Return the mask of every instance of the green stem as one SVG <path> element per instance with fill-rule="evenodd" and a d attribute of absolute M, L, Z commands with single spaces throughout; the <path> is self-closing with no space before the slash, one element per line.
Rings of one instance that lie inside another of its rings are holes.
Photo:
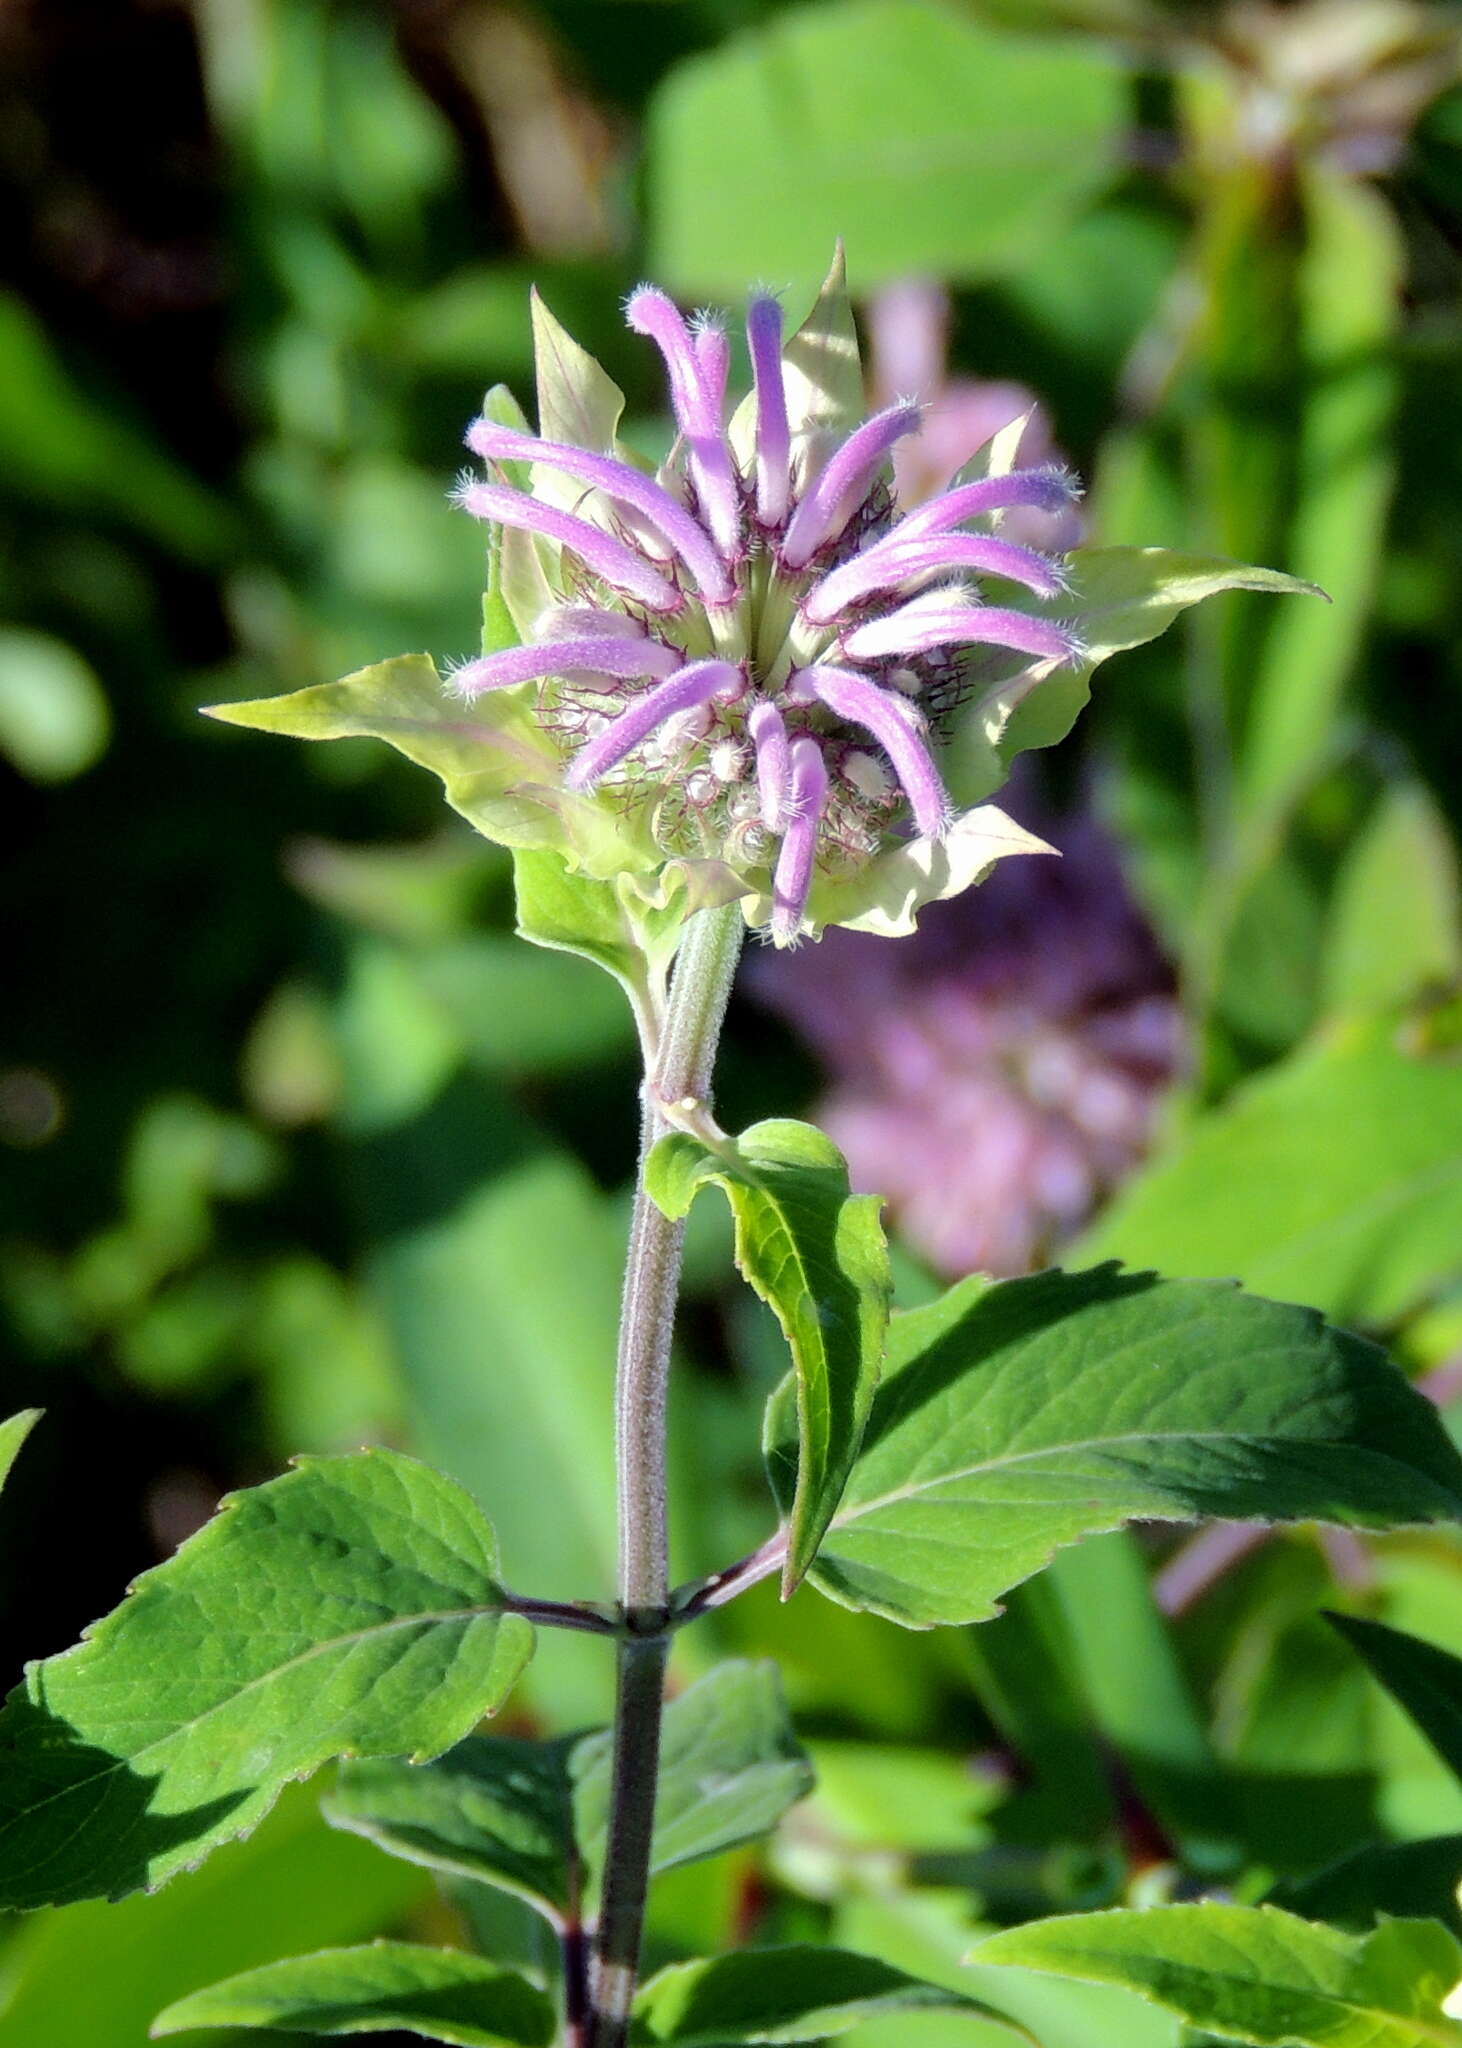
<path fill-rule="evenodd" d="M 637 1976 L 655 1807 L 664 1676 L 670 1637 L 666 1467 L 666 1398 L 675 1307 L 680 1274 L 683 1226 L 667 1221 L 645 1190 L 645 1163 L 652 1147 L 669 1128 L 662 1106 L 706 1102 L 724 1013 L 745 927 L 737 904 L 700 912 L 691 920 L 676 966 L 664 1026 L 646 1075 L 641 1155 L 623 1299 L 617 1372 L 616 1421 L 620 1548 L 619 1593 L 627 1633 L 619 1646 L 610 1809 L 603 1896 L 595 1949 L 591 2048 L 623 2048 Z"/>

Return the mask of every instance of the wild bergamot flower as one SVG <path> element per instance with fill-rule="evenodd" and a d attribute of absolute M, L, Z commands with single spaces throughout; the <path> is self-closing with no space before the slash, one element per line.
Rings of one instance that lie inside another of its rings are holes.
<path fill-rule="evenodd" d="M 1009 508 L 1065 509 L 1076 491 L 1070 473 L 1055 464 L 973 477 L 901 515 L 885 478 L 894 446 L 919 429 L 918 405 L 896 402 L 838 438 L 790 412 L 780 305 L 768 295 L 752 298 L 745 326 L 754 384 L 748 433 L 727 422 L 728 335 L 716 320 L 688 324 L 664 292 L 645 285 L 626 304 L 629 327 L 654 341 L 664 359 L 678 439 L 655 477 L 614 455 L 546 439 L 485 416 L 466 435 L 493 480 L 465 479 L 456 496 L 467 512 L 551 549 L 562 590 L 531 622 L 522 644 L 489 653 L 457 670 L 452 684 L 464 699 L 534 683 L 540 722 L 558 737 L 568 790 L 614 792 L 651 815 L 651 835 L 668 856 L 717 859 L 737 873 L 770 869 L 770 935 L 785 944 L 802 932 L 816 875 L 847 876 L 871 862 L 906 825 L 928 842 L 942 842 L 954 819 L 935 754 L 973 688 L 971 649 L 1000 649 L 1048 669 L 1075 662 L 1082 649 L 1072 626 L 1021 608 L 1022 594 L 1053 601 L 1069 587 L 1064 562 L 991 530 Z"/>
<path fill-rule="evenodd" d="M 404 655 L 276 699 L 213 707 L 225 720 L 314 739 L 374 734 L 441 776 L 449 802 L 485 836 L 532 858 L 535 901 L 557 875 L 554 915 L 523 924 L 545 943 L 639 949 L 663 977 L 686 915 L 731 900 L 782 946 L 834 923 L 892 936 L 913 931 L 920 907 L 977 883 L 999 858 L 1044 847 L 988 801 L 1020 751 L 1060 741 L 1081 711 L 1099 661 L 1161 633 L 1181 609 L 1225 588 L 1308 589 L 1273 571 L 1153 548 L 1045 549 L 1015 536 L 1030 514 L 1069 514 L 1077 486 L 1058 463 L 1018 464 L 1023 421 L 1003 429 L 932 499 L 901 511 L 889 480 L 890 458 L 919 432 L 919 407 L 897 401 L 866 417 L 863 376 L 839 258 L 808 318 L 787 338 L 775 299 L 756 295 L 746 318 L 752 389 L 728 416 L 729 336 L 713 318 L 687 323 L 663 291 L 644 286 L 628 300 L 629 323 L 663 355 L 677 439 L 657 471 L 619 441 L 623 394 L 535 297 L 538 431 L 503 387 L 494 388 L 467 439 L 487 469 L 460 484 L 458 502 L 487 524 L 489 568 L 481 654 L 444 681 L 430 656 Z"/>

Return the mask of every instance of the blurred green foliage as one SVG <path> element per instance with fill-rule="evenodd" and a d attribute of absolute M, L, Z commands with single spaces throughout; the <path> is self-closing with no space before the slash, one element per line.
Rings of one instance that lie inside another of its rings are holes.
<path fill-rule="evenodd" d="M 442 1463 L 489 1506 L 514 1584 L 598 1598 L 613 1563 L 609 1372 L 634 1125 L 633 1037 L 616 991 L 584 963 L 512 941 L 509 877 L 497 853 L 442 825 L 434 785 L 368 742 L 308 751 L 206 725 L 198 703 L 296 688 L 397 650 L 470 651 L 480 622 L 479 536 L 445 498 L 463 425 L 498 379 L 527 392 L 529 279 L 624 384 L 641 444 L 664 439 L 652 366 L 618 329 L 618 299 L 644 267 L 687 296 L 810 280 L 841 231 L 860 293 L 918 267 L 956 287 L 952 368 L 1034 385 L 1091 488 L 1094 537 L 1218 550 L 1318 580 L 1331 608 L 1233 597 L 1112 668 L 1080 744 L 1049 764 L 1058 791 L 1081 787 L 1120 835 L 1133 881 L 1178 966 L 1197 1051 L 1161 1149 L 1088 1243 L 1175 1271 L 1229 1273 L 1392 1338 L 1443 1400 L 1462 1391 L 1459 823 L 1462 115 L 1454 25 L 1422 6 L 1237 8 L 1179 0 L 814 0 L 196 1 L 192 8 L 28 0 L 0 20 L 0 172 L 8 229 L 0 324 L 0 740 L 12 848 L 3 883 L 10 991 L 0 1063 L 0 1278 L 11 1409 L 47 1407 L 0 1507 L 0 1609 L 13 1661 L 60 1647 L 239 1482 L 268 1476 L 294 1451 L 399 1441 Z M 834 1938 L 1018 2011 L 1050 2048 L 1171 2043 L 1175 2024 L 1118 1992 L 958 1968 L 978 1926 L 1189 1891 L 1215 1877 L 1360 1928 L 1380 1909 L 1449 1911 L 1456 1856 L 1407 1844 L 1462 1829 L 1462 1798 L 1442 1761 L 1316 1610 L 1326 1603 L 1462 1651 L 1462 1558 L 1443 1534 L 1326 1547 L 1304 1534 L 1185 1560 L 1158 1530 L 1073 1552 L 982 1629 L 922 1637 L 762 1587 L 680 1641 L 680 1681 L 728 1650 L 776 1659 L 820 1776 L 766 1861 L 742 1852 L 661 1880 L 650 1931 L 656 1961 L 747 1938 Z M 469 1940 L 473 1917 L 364 1844 L 325 1834 L 302 1792 L 256 1837 L 160 1895 L 0 1927 L 0 2045 L 135 2048 L 167 1999 L 276 1954 L 390 1930 Z M 751 1419 L 782 1366 L 766 1313 L 732 1288 L 725 1223 L 697 1210 L 674 1424 L 677 1550 L 684 1572 L 714 1568 L 761 1539 L 769 1514 Z M 816 1075 L 750 1006 L 733 1010 L 721 1098 L 730 1125 L 806 1106 Z M 512 1711 L 518 1733 L 579 1728 L 608 1704 L 600 1645 L 550 1641 Z M 997 2040 L 981 2021 L 941 2014 L 866 2024 L 858 2048 Z"/>

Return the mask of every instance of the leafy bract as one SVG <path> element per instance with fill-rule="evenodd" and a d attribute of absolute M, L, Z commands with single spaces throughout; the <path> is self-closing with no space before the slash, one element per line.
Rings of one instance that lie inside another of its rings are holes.
<path fill-rule="evenodd" d="M 194 2029 L 232 2026 L 330 2037 L 404 2029 L 429 2040 L 457 2044 L 457 2048 L 548 2048 L 554 2037 L 555 2015 L 551 1999 L 521 1976 L 463 1952 L 385 1941 L 366 1946 L 329 1950 L 276 1962 L 238 1975 L 182 1999 L 160 2013 L 151 2030 L 155 2038 Z"/>
<path fill-rule="evenodd" d="M 1272 2048 L 1462 2048 L 1462 2025 L 1441 2010 L 1462 1972 L 1462 1949 L 1448 1930 L 1432 1920 L 1394 1920 L 1359 1938 L 1278 1910 L 1205 1903 L 1138 1910 L 1123 1909 L 1040 1921 L 999 1933 L 980 1943 L 969 1959 L 1127 1988 L 1225 2038 Z"/>
<path fill-rule="evenodd" d="M 998 1596 L 1042 1567 L 1059 1547 L 1136 1517 L 1325 1520 L 1371 1528 L 1452 1518 L 1462 1509 L 1462 1464 L 1431 1408 L 1376 1347 L 1328 1327 L 1312 1311 L 1253 1298 L 1224 1283 L 1171 1281 L 1107 1266 L 1076 1274 L 1053 1272 L 997 1285 L 964 1281 L 931 1306 L 892 1318 L 885 1374 L 849 1484 L 810 1576 L 830 1598 L 915 1626 L 976 1621 L 995 1613 Z M 791 1498 L 796 1452 L 785 1390 L 778 1391 L 767 1416 L 771 1480 L 784 1508 Z"/>
<path fill-rule="evenodd" d="M 1437 1646 L 1377 1622 L 1332 1612 L 1327 1618 L 1367 1664 L 1375 1678 L 1399 1702 L 1455 1775 L 1462 1781 L 1462 1660 Z"/>
<path fill-rule="evenodd" d="M 918 836 L 891 845 L 845 875 L 816 875 L 805 912 L 806 929 L 813 937 L 834 923 L 885 937 L 909 936 L 917 927 L 917 913 L 928 903 L 947 900 L 983 880 L 998 861 L 1014 855 L 1054 853 L 1054 849 L 994 805 L 984 803 L 960 814 L 939 840 Z M 743 909 L 749 926 L 764 925 L 773 913 L 770 889 L 764 888 L 744 898 Z"/>
<path fill-rule="evenodd" d="M 1079 1247 L 1079 1255 L 1121 1258 L 1196 1275 L 1236 1275 L 1247 1287 L 1314 1304 L 1337 1319 L 1385 1325 L 1420 1304 L 1462 1264 L 1462 1067 L 1444 1059 L 1416 1056 L 1401 1048 L 1387 1029 L 1358 1027 L 1303 1048 L 1193 1124 L 1176 1148 L 1133 1180 Z"/>
<path fill-rule="evenodd" d="M 1024 2028 L 975 2000 L 916 1979 L 873 1957 L 835 1948 L 799 1946 L 761 1950 L 746 1950 L 672 1966 L 656 1975 L 641 1989 L 634 2006 L 632 2041 L 639 2048 L 729 2048 L 742 2043 L 798 2043 L 834 2037 L 875 2016 L 938 2009 L 964 2011 L 1024 2034 Z"/>
<path fill-rule="evenodd" d="M 828 1525 L 858 1450 L 877 1381 L 892 1280 L 877 1198 L 851 1195 L 845 1162 L 833 1143 L 811 1125 L 773 1119 L 712 1147 L 685 1133 L 673 1132 L 656 1146 L 646 1168 L 646 1188 L 663 1212 L 674 1220 L 684 1216 L 700 1187 L 713 1182 L 725 1191 L 736 1221 L 736 1263 L 757 1294 L 773 1308 L 792 1352 L 797 1388 L 798 1465 L 783 1586 L 784 1598 L 801 1580 Z"/>
<path fill-rule="evenodd" d="M 331 1825 L 365 1836 L 390 1853 L 450 1875 L 475 1879 L 518 1894 L 557 1920 L 568 1914 L 572 1893 L 573 1834 L 572 1791 L 568 1762 L 573 1740 L 544 1742 L 472 1735 L 434 1761 L 417 1765 L 398 1758 L 347 1760 L 321 1807 Z"/>
<path fill-rule="evenodd" d="M 0 1487 L 4 1483 L 22 1446 L 43 1411 L 37 1409 L 21 1410 L 0 1423 Z"/>
<path fill-rule="evenodd" d="M 284 696 L 208 707 L 208 715 L 229 723 L 310 740 L 375 736 L 441 778 L 448 803 L 487 838 L 511 847 L 553 846 L 566 851 L 593 876 L 645 871 L 661 862 L 645 831 L 636 827 L 636 815 L 561 787 L 561 763 L 548 734 L 535 720 L 536 685 L 490 691 L 470 702 L 451 696 L 429 655 L 409 653 L 375 664 L 332 683 L 313 686 Z"/>
<path fill-rule="evenodd" d="M 1077 549 L 1068 559 L 1073 589 L 1055 600 L 1031 600 L 1024 608 L 1073 623 L 1083 645 L 1080 659 L 1059 668 L 1048 662 L 1025 665 L 994 653 L 977 656 L 970 670 L 976 686 L 953 729 L 947 761 L 947 783 L 960 802 L 977 802 L 1004 783 L 1014 757 L 1025 750 L 1052 746 L 1067 736 L 1089 699 L 1091 675 L 1109 657 L 1158 638 L 1185 608 L 1232 589 L 1323 596 L 1317 587 L 1282 573 L 1217 557 L 1147 547 Z"/>
<path fill-rule="evenodd" d="M 763 1835 L 812 1787 L 812 1769 L 793 1732 L 774 1665 L 733 1660 L 721 1664 L 667 1706 L 663 1724 L 651 1867 L 656 1873 L 712 1855 Z M 581 1854 L 592 1875 L 601 1874 L 609 1810 L 611 1742 L 608 1730 L 584 1738 L 571 1755 L 575 1824 Z"/>
<path fill-rule="evenodd" d="M 0 1717 L 0 1904 L 27 1906 L 149 1889 L 259 1822 L 286 1782 L 343 1753 L 440 1753 L 503 1700 L 532 1651 L 532 1629 L 503 1608 L 494 1535 L 474 1503 L 452 1482 L 396 1452 L 303 1460 L 284 1477 L 231 1498 L 217 1517 L 167 1562 L 139 1578 L 129 1598 L 73 1649 L 30 1668 Z"/>

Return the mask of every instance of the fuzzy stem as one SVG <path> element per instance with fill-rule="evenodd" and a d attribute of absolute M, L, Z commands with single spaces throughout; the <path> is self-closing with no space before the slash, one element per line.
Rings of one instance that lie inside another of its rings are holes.
<path fill-rule="evenodd" d="M 624 2048 L 638 1967 L 656 1794 L 664 1676 L 670 1638 L 666 1481 L 666 1393 L 684 1227 L 662 1217 L 645 1190 L 645 1162 L 651 1148 L 669 1128 L 661 1107 L 708 1098 L 715 1053 L 744 928 L 738 905 L 698 912 L 688 928 L 676 967 L 664 1027 L 646 1078 L 642 1146 L 622 1310 L 617 1377 L 616 1418 L 620 1549 L 619 1592 L 626 1632 L 619 1645 L 609 1826 L 603 1897 L 596 1940 L 591 2048 Z"/>

